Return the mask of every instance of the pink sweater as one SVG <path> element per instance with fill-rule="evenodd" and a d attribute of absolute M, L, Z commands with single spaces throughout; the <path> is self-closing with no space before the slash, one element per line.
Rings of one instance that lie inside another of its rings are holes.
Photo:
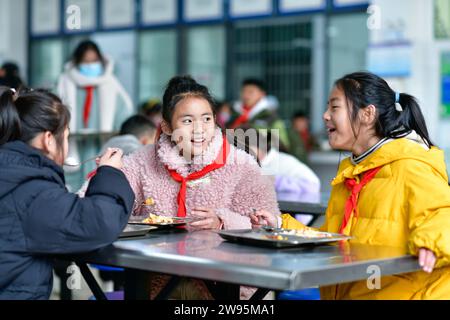
<path fill-rule="evenodd" d="M 188 186 L 186 196 L 186 204 L 187 216 L 189 217 L 192 209 L 199 207 L 213 208 L 224 223 L 224 229 L 251 229 L 249 216 L 254 210 L 265 210 L 278 214 L 279 210 L 273 183 L 267 176 L 262 175 L 260 168 L 252 156 L 232 146 L 225 166 L 212 172 Z M 124 166 L 123 170 L 135 193 L 137 204 L 142 203 L 149 198 L 154 199 L 154 206 L 148 207 L 142 207 L 133 215 L 146 215 L 150 213 L 166 216 L 176 216 L 178 211 L 177 196 L 180 189 L 180 184 L 172 179 L 165 167 L 165 165 L 174 170 L 184 177 L 210 164 L 217 158 L 222 146 L 222 132 L 218 129 L 213 140 L 202 156 L 195 157 L 190 164 L 182 157 L 166 135 L 162 135 L 157 148 L 153 146 L 144 147 L 124 159 Z M 241 291 L 241 298 L 249 298 L 253 291 L 243 287 Z M 166 282 L 168 278 L 164 277 L 159 283 Z M 203 289 L 202 285 L 198 284 Z"/>
<path fill-rule="evenodd" d="M 272 182 L 268 177 L 261 174 L 260 168 L 253 157 L 245 152 L 232 146 L 225 166 L 212 172 L 205 177 L 187 186 L 186 201 L 187 216 L 189 217 L 191 210 L 197 207 L 204 207 L 214 209 L 216 213 L 223 221 L 225 229 L 241 229 L 252 228 L 248 215 L 252 213 L 254 209 L 262 209 L 275 213 L 279 213 L 276 195 Z M 151 207 L 143 207 L 134 215 L 146 215 L 150 213 L 166 216 L 176 216 L 178 211 L 177 196 L 180 189 L 180 184 L 174 181 L 164 166 L 165 165 L 174 170 L 184 177 L 193 172 L 198 171 L 215 160 L 222 147 L 222 136 L 220 130 L 217 130 L 215 137 L 203 155 L 194 158 L 191 165 L 182 157 L 166 135 L 161 136 L 158 150 L 153 146 L 146 147 L 125 158 L 123 171 L 127 177 L 136 195 L 136 203 L 141 203 L 151 197 L 154 201 L 155 205 Z"/>

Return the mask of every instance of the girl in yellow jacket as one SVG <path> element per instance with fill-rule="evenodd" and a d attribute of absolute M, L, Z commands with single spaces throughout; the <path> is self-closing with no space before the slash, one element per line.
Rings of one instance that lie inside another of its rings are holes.
<path fill-rule="evenodd" d="M 423 271 L 382 277 L 380 290 L 368 290 L 365 280 L 321 288 L 322 299 L 450 299 L 450 191 L 443 152 L 434 146 L 430 140 L 423 116 L 414 97 L 407 94 L 394 92 L 384 80 L 373 74 L 360 72 L 347 75 L 337 81 L 330 95 L 324 118 L 332 149 L 351 151 L 353 156 L 341 162 L 337 175 L 332 182 L 332 189 L 325 222 L 322 231 L 352 235 L 352 242 L 357 243 L 400 247 L 411 254 L 417 256 Z M 256 226 L 261 216 L 268 225 L 292 229 L 305 227 L 289 215 L 278 217 L 260 210 L 251 219 Z"/>

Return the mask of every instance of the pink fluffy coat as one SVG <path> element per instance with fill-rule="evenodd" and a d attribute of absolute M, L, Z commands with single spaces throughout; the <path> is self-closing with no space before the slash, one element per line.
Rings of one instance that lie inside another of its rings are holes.
<path fill-rule="evenodd" d="M 260 168 L 254 158 L 245 152 L 230 145 L 230 152 L 225 166 L 210 173 L 204 178 L 197 181 L 187 187 L 186 202 L 187 216 L 189 217 L 193 208 L 212 208 L 224 223 L 223 229 L 247 229 L 252 227 L 248 216 L 255 210 L 266 210 L 278 214 L 279 210 L 273 183 L 269 177 L 262 175 Z M 138 208 L 133 215 L 146 215 L 150 213 L 166 216 L 176 216 L 178 211 L 177 196 L 180 189 L 180 184 L 172 179 L 165 166 L 177 171 L 181 176 L 186 177 L 191 173 L 197 171 L 210 164 L 217 158 L 222 146 L 222 134 L 219 128 L 209 146 L 202 155 L 194 158 L 191 164 L 181 156 L 168 137 L 163 134 L 157 146 L 149 146 L 142 148 L 133 154 L 125 158 L 123 171 L 127 177 L 136 195 L 136 204 L 142 203 L 149 198 L 153 198 L 154 206 Z M 241 298 L 248 299 L 254 290 L 243 287 L 241 291 Z M 160 286 L 167 281 L 167 277 L 161 277 Z M 204 286 L 198 283 L 199 288 L 204 289 Z"/>
<path fill-rule="evenodd" d="M 209 208 L 214 209 L 216 213 L 223 221 L 225 229 L 239 229 L 252 228 L 248 215 L 255 210 L 263 209 L 273 213 L 279 213 L 278 205 L 273 184 L 270 178 L 261 174 L 260 168 L 253 157 L 245 152 L 231 146 L 229 155 L 225 166 L 212 172 L 187 188 L 186 199 L 187 217 L 193 208 Z M 145 215 L 150 212 L 156 214 L 166 216 L 176 216 L 178 211 L 177 196 L 180 189 L 180 184 L 172 179 L 165 166 L 177 171 L 181 176 L 186 177 L 192 172 L 199 171 L 205 166 L 210 164 L 217 158 L 222 146 L 222 136 L 219 129 L 213 140 L 202 156 L 195 157 L 191 165 L 182 157 L 166 135 L 162 135 L 158 147 L 148 146 L 125 158 L 123 171 L 127 177 L 136 195 L 136 203 L 143 203 L 147 198 L 152 198 L 155 206 L 143 207 L 134 214 Z"/>

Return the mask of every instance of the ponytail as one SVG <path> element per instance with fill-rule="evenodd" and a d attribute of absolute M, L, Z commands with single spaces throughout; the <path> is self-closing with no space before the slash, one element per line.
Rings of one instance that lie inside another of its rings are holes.
<path fill-rule="evenodd" d="M 64 131 L 70 121 L 70 111 L 62 102 L 59 97 L 47 91 L 41 90 L 23 90 L 17 94 L 12 90 L 6 87 L 0 87 L 0 146 L 12 141 L 19 140 L 29 144 L 38 134 L 48 131 L 54 135 L 58 143 L 62 148 L 64 136 Z"/>
<path fill-rule="evenodd" d="M 15 105 L 16 93 L 12 89 L 5 87 L 0 87 L 0 146 L 8 142 L 19 139 L 21 133 L 20 118 L 17 110 Z"/>
<path fill-rule="evenodd" d="M 425 121 L 424 117 L 422 113 L 419 105 L 416 99 L 412 96 L 408 94 L 402 93 L 399 96 L 399 100 L 398 102 L 403 109 L 400 113 L 398 120 L 399 126 L 404 128 L 406 132 L 407 131 L 413 130 L 423 139 L 426 144 L 430 147 L 435 146 L 431 141 Z"/>
<path fill-rule="evenodd" d="M 351 117 L 353 122 L 357 121 L 358 111 L 370 105 L 374 105 L 377 112 L 377 118 L 375 126 L 376 135 L 381 138 L 389 137 L 394 139 L 404 137 L 413 130 L 420 136 L 429 147 L 435 146 L 430 139 L 424 118 L 416 99 L 411 95 L 403 93 L 400 94 L 393 91 L 385 80 L 369 72 L 356 72 L 345 76 L 335 82 L 335 85 L 344 92 L 349 106 L 351 106 Z"/>

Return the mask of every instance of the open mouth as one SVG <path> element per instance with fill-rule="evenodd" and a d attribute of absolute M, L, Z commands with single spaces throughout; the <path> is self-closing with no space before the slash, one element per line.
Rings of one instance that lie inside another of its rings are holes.
<path fill-rule="evenodd" d="M 337 130 L 334 128 L 327 128 L 327 133 L 330 134 L 335 132 Z"/>
<path fill-rule="evenodd" d="M 191 139 L 191 143 L 195 146 L 199 146 L 203 145 L 203 143 L 207 140 L 203 138 L 199 139 Z"/>

